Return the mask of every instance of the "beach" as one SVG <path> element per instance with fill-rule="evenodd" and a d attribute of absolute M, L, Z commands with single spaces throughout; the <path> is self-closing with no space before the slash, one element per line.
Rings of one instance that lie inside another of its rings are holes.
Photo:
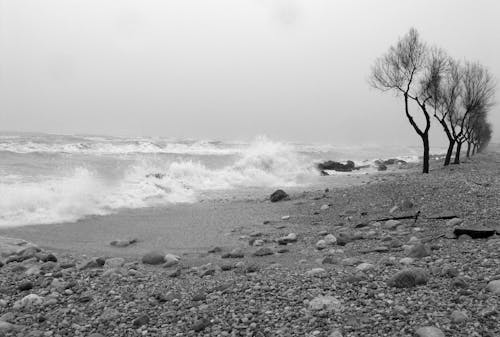
<path fill-rule="evenodd" d="M 323 184 L 307 189 L 286 189 L 290 199 L 271 204 L 266 190 L 245 200 L 218 199 L 169 207 L 136 209 L 103 216 L 93 216 L 71 223 L 0 228 L 0 235 L 24 239 L 43 249 L 26 258 L 5 260 L 0 270 L 1 297 L 0 320 L 11 324 L 1 332 L 8 336 L 196 336 L 414 336 L 416 330 L 428 326 L 438 327 L 448 336 L 498 336 L 498 301 L 494 280 L 499 279 L 500 240 L 497 234 L 484 239 L 453 236 L 453 229 L 475 227 L 497 230 L 500 217 L 500 153 L 493 145 L 491 150 L 461 164 L 443 168 L 437 160 L 432 163 L 430 175 L 421 175 L 417 165 L 368 176 L 345 173 L 344 177 L 352 180 L 347 185 L 335 184 L 339 176 L 324 177 Z M 423 274 L 424 282 L 399 285 L 394 279 L 399 272 L 410 269 Z M 144 255 L 149 252 L 174 255 L 157 265 L 144 264 Z M 40 297 L 40 304 L 19 304 L 29 293 Z M 111 246 L 111 241 L 137 239 L 126 247 Z M 52 251 L 57 262 L 42 257 Z"/>

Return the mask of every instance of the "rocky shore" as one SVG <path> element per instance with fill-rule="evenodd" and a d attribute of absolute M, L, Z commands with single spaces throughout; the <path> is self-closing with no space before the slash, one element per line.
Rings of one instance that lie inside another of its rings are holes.
<path fill-rule="evenodd" d="M 157 249 L 136 257 L 86 256 L 42 249 L 26 241 L 2 237 L 0 241 L 0 336 L 82 336 L 86 337 L 133 336 L 416 336 L 424 337 L 450 336 L 500 336 L 500 235 L 500 154 L 492 152 L 477 157 L 461 165 L 442 168 L 437 166 L 425 177 L 414 170 L 380 176 L 368 184 L 346 188 L 328 189 L 291 194 L 274 203 L 265 202 L 276 209 L 273 217 L 261 219 L 261 225 L 235 228 L 228 234 L 234 236 L 239 245 L 215 247 L 195 256 L 179 256 Z M 126 250 L 137 243 L 129 238 L 117 238 L 113 244 L 116 249 Z"/>

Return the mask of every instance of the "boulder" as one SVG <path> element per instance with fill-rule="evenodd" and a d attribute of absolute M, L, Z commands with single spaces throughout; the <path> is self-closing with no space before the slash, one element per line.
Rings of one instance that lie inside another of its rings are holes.
<path fill-rule="evenodd" d="M 342 172 L 349 172 L 354 170 L 355 168 L 355 164 L 354 162 L 349 160 L 344 164 L 339 162 L 333 161 L 328 161 L 321 163 L 317 164 L 317 168 L 321 171 L 326 170 L 332 170 Z"/>
<path fill-rule="evenodd" d="M 326 247 L 327 249 L 327 242 L 326 244 L 325 240 L 319 240 L 315 245 L 316 249 L 321 250 L 325 249 Z"/>
<path fill-rule="evenodd" d="M 277 190 L 271 194 L 270 199 L 271 202 L 276 202 L 289 199 L 289 195 L 285 192 L 283 190 L 279 189 L 280 190 Z"/>
<path fill-rule="evenodd" d="M 296 242 L 297 240 L 297 235 L 294 233 L 289 233 L 287 236 L 281 237 L 276 240 L 278 244 L 283 245 L 287 245 L 285 244 Z"/>
<path fill-rule="evenodd" d="M 423 285 L 427 283 L 429 279 L 429 275 L 424 269 L 418 268 L 413 268 L 411 269 L 406 269 L 401 271 L 396 274 L 390 279 L 386 282 L 389 286 L 399 288 L 409 288 L 414 287 L 418 285 Z"/>
<path fill-rule="evenodd" d="M 104 268 L 107 269 L 111 269 L 120 268 L 124 265 L 125 261 L 124 259 L 119 257 L 117 257 L 113 258 L 107 259 L 104 265 Z"/>
<path fill-rule="evenodd" d="M 337 238 L 332 234 L 326 234 L 323 239 L 327 245 L 333 245 L 337 243 Z"/>
<path fill-rule="evenodd" d="M 468 320 L 468 317 L 466 313 L 462 311 L 456 310 L 452 312 L 452 313 L 450 316 L 451 321 L 454 323 L 460 323 L 464 322 Z"/>
<path fill-rule="evenodd" d="M 222 255 L 221 258 L 243 258 L 244 256 L 244 255 L 243 251 L 239 248 L 236 248 L 231 251 Z"/>

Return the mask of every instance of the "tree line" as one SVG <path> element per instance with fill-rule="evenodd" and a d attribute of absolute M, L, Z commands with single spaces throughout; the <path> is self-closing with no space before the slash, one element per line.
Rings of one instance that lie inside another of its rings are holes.
<path fill-rule="evenodd" d="M 483 150 L 488 144 L 491 138 L 492 132 L 491 124 L 487 120 L 488 113 L 494 105 L 495 81 L 486 67 L 477 62 L 463 61 L 452 58 L 442 49 L 434 46 L 430 47 L 422 41 L 416 29 L 411 28 L 408 33 L 401 38 L 383 55 L 377 59 L 372 67 L 369 82 L 371 86 L 384 92 L 392 92 L 403 98 L 405 115 L 415 131 L 421 138 L 423 146 L 423 173 L 429 173 L 429 132 L 432 120 L 438 121 L 448 140 L 448 147 L 444 163 L 445 167 L 451 163 L 459 165 L 464 144 L 466 144 L 466 156 L 469 157 Z M 415 107 L 424 117 L 424 124 L 420 125 L 415 120 L 410 107 Z"/>

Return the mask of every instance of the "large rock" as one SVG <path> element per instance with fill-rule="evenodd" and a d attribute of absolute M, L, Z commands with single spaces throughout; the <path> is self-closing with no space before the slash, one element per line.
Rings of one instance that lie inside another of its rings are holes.
<path fill-rule="evenodd" d="M 125 261 L 124 259 L 119 257 L 114 257 L 116 258 L 111 258 L 106 260 L 104 266 L 105 269 L 113 269 L 120 268 L 124 265 Z"/>
<path fill-rule="evenodd" d="M 258 257 L 262 256 L 273 255 L 274 253 L 272 249 L 268 247 L 262 247 L 253 253 L 254 256 L 258 256 Z"/>
<path fill-rule="evenodd" d="M 387 284 L 392 287 L 403 288 L 409 288 L 414 287 L 418 285 L 423 285 L 427 283 L 429 279 L 429 275 L 424 269 L 418 268 L 414 268 L 410 269 L 406 269 L 401 271 L 396 274 L 390 279 L 388 280 Z"/>
<path fill-rule="evenodd" d="M 163 252 L 157 251 L 152 251 L 147 253 L 143 256 L 141 260 L 143 264 L 156 265 L 157 265 L 161 264 L 165 262 L 165 255 Z"/>
<path fill-rule="evenodd" d="M 341 311 L 342 307 L 342 302 L 341 304 L 340 300 L 335 297 L 331 296 L 319 296 L 312 299 L 309 303 L 309 309 L 312 311 L 317 311 L 324 310 L 328 312 L 337 312 Z"/>
<path fill-rule="evenodd" d="M 287 245 L 285 244 L 296 242 L 297 240 L 297 234 L 293 233 L 289 233 L 287 236 L 281 237 L 276 240 L 278 244 L 283 245 Z"/>
<path fill-rule="evenodd" d="M 277 190 L 271 194 L 270 199 L 271 202 L 276 202 L 289 199 L 289 197 L 287 193 L 280 189 L 278 190 Z"/>
<path fill-rule="evenodd" d="M 453 232 L 458 238 L 462 235 L 467 235 L 474 239 L 483 238 L 487 238 L 496 234 L 496 230 L 494 229 L 478 227 L 476 228 L 470 228 L 465 227 L 461 228 L 455 228 Z"/>
<path fill-rule="evenodd" d="M 355 164 L 354 162 L 349 160 L 344 164 L 339 162 L 333 161 L 328 161 L 321 163 L 318 164 L 317 167 L 320 171 L 327 170 L 332 170 L 342 172 L 349 172 L 354 170 L 355 168 Z"/>
<path fill-rule="evenodd" d="M 439 329 L 435 327 L 429 326 L 425 326 L 427 327 L 422 327 L 416 330 L 416 332 L 415 332 L 418 337 L 445 337 L 444 333 Z"/>

